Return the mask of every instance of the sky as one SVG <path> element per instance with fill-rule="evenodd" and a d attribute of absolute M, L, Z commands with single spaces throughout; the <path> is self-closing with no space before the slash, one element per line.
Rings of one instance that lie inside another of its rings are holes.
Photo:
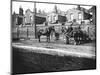
<path fill-rule="evenodd" d="M 21 2 L 13 1 L 12 4 L 12 14 L 15 10 L 16 13 L 19 13 L 19 8 L 22 7 L 24 11 L 24 14 L 26 10 L 29 9 L 32 11 L 33 11 L 34 5 L 34 3 L 26 2 Z M 53 11 L 55 4 L 39 3 L 36 3 L 37 11 L 40 9 L 46 11 L 44 12 L 48 12 Z M 68 5 L 56 4 L 57 8 L 61 10 L 62 11 L 67 11 L 69 9 L 76 8 L 78 6 L 74 5 Z M 92 7 L 93 6 L 80 6 L 85 8 L 88 9 Z"/>

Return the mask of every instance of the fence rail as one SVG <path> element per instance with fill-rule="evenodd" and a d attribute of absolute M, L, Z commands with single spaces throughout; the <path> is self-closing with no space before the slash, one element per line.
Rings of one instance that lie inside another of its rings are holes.
<path fill-rule="evenodd" d="M 25 39 L 30 38 L 31 39 L 35 38 L 35 31 L 34 26 L 21 26 L 23 27 L 18 27 L 12 28 L 12 38 L 21 38 L 19 39 L 24 38 Z M 95 25 L 81 25 L 82 30 L 86 32 L 92 39 L 95 39 L 95 33 L 96 35 L 95 30 Z M 62 25 L 58 24 L 60 25 L 55 25 L 54 24 L 55 28 L 56 32 L 57 32 L 61 33 L 61 29 L 62 27 L 66 27 L 69 25 Z M 40 29 L 46 29 L 44 28 L 49 27 L 47 26 L 41 25 L 37 25 L 37 28 L 36 26 L 37 30 Z M 49 25 L 49 26 L 53 26 L 54 25 Z M 72 26 L 74 27 L 77 25 Z"/>

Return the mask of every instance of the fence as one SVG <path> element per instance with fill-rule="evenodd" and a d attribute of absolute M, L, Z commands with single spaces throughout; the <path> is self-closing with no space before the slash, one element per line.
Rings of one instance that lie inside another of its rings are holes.
<path fill-rule="evenodd" d="M 34 26 L 21 26 L 23 27 L 18 27 L 12 28 L 12 38 L 16 38 L 25 39 L 34 39 L 35 37 L 35 31 Z M 95 25 L 81 25 L 82 30 L 86 32 L 86 35 L 87 33 L 92 40 L 95 39 L 95 33 L 96 35 L 95 30 Z M 61 33 L 61 28 L 63 27 L 67 27 L 68 25 L 63 26 L 63 25 L 53 25 L 54 26 L 55 26 L 55 28 L 56 32 Z M 40 29 L 46 29 L 44 28 L 49 27 L 47 26 L 41 25 L 37 25 L 37 30 Z M 49 25 L 50 26 L 52 26 L 52 25 Z M 75 27 L 74 25 L 73 27 Z"/>
<path fill-rule="evenodd" d="M 31 38 L 35 38 L 35 34 L 34 27 L 30 26 L 31 27 L 25 27 L 27 26 L 23 27 L 25 26 L 21 27 L 12 28 L 12 38 L 17 38 L 24 39 Z"/>

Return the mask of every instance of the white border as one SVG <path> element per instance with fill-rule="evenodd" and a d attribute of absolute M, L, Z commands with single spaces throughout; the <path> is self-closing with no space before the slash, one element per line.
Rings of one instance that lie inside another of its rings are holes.
<path fill-rule="evenodd" d="M 1 33 L 0 38 L 0 75 L 10 75 L 10 63 L 11 65 L 10 58 L 11 54 L 10 45 L 10 0 L 1 0 L 0 5 L 0 35 Z M 100 39 L 99 38 L 100 38 L 99 34 L 100 30 L 99 32 L 100 28 L 99 30 L 100 26 L 100 21 L 99 23 L 100 19 L 100 13 L 99 15 L 100 11 L 100 4 L 99 0 L 38 0 L 39 1 L 46 2 L 44 1 L 49 2 L 64 3 L 68 3 L 79 4 L 96 5 L 97 7 L 97 31 L 98 29 L 97 33 L 98 37 L 97 35 L 98 40 L 97 38 L 97 51 L 98 49 L 97 54 L 97 70 L 91 70 L 77 71 L 61 72 L 45 73 L 40 73 L 35 75 L 67 75 L 65 74 L 70 75 L 81 75 L 79 74 L 83 75 L 87 74 L 92 75 L 99 75 L 100 73 L 100 52 L 99 48 L 100 49 L 99 45 L 100 43 L 99 44 Z M 37 1 L 37 0 L 33 0 L 36 1 Z M 27 75 L 29 75 L 28 73 Z"/>

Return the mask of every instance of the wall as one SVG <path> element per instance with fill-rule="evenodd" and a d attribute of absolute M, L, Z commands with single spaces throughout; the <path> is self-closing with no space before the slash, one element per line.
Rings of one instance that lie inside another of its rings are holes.
<path fill-rule="evenodd" d="M 32 24 L 33 20 L 33 13 L 29 10 L 27 10 L 25 14 L 25 24 Z"/>
<path fill-rule="evenodd" d="M 73 9 L 71 9 L 67 11 L 67 15 L 66 16 L 69 22 L 70 21 L 74 21 L 72 20 L 71 19 L 71 14 L 73 14 L 73 19 L 79 20 L 79 15 L 77 14 L 81 13 L 82 15 L 82 19 L 80 20 L 83 20 L 83 12 L 79 10 Z"/>

